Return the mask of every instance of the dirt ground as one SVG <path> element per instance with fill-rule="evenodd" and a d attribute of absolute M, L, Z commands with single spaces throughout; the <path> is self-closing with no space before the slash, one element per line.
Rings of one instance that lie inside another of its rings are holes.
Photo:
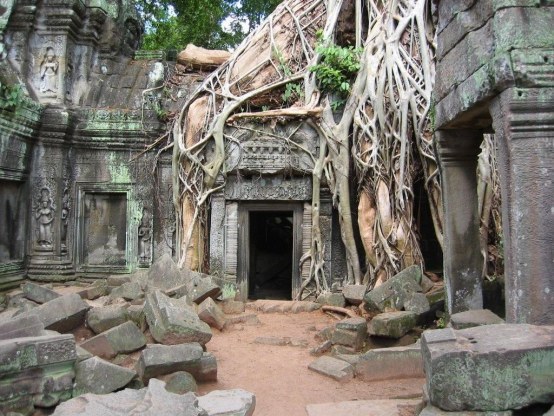
<path fill-rule="evenodd" d="M 308 365 L 316 358 L 310 355 L 310 349 L 319 343 L 314 338 L 316 331 L 337 322 L 320 311 L 310 313 L 290 314 L 269 314 L 257 313 L 261 324 L 255 326 L 242 324 L 236 324 L 231 328 L 222 332 L 213 329 L 214 336 L 207 346 L 208 351 L 213 352 L 218 360 L 218 382 L 199 384 L 199 393 L 204 394 L 213 390 L 239 388 L 252 392 L 256 395 L 256 416 L 299 416 L 306 415 L 305 405 L 310 404 L 358 400 L 397 398 L 414 398 L 421 397 L 424 379 L 412 379 L 374 382 L 368 383 L 356 379 L 342 384 L 309 370 Z M 290 337 L 290 344 L 282 346 L 255 343 L 257 337 Z"/>

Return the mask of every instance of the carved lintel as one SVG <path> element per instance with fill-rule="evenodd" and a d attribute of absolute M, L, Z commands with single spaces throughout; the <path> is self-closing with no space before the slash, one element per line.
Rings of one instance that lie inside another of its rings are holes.
<path fill-rule="evenodd" d="M 311 199 L 312 195 L 312 183 L 309 177 L 285 179 L 278 177 L 268 177 L 245 180 L 234 177 L 230 177 L 226 185 L 224 194 L 226 199 L 231 200 L 291 200 L 306 201 Z"/>

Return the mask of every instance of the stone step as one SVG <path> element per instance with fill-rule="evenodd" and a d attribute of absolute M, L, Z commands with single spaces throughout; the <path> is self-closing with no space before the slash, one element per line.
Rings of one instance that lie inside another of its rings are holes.
<path fill-rule="evenodd" d="M 260 312 L 267 313 L 294 313 L 311 312 L 320 309 L 322 305 L 316 302 L 304 301 L 294 301 L 272 300 L 257 300 L 246 304 L 247 309 L 253 309 Z"/>
<path fill-rule="evenodd" d="M 369 416 L 416 416 L 423 406 L 421 399 L 391 399 L 389 400 L 357 400 L 333 403 L 311 404 L 306 406 L 307 416 L 354 416 L 358 415 Z"/>

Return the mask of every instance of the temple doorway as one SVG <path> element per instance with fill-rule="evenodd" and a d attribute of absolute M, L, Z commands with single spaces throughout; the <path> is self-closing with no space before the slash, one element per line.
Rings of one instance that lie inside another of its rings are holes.
<path fill-rule="evenodd" d="M 266 204 L 243 204 L 239 217 L 241 232 L 239 252 L 239 274 L 243 289 L 247 287 L 248 299 L 271 299 L 290 300 L 295 296 L 300 281 L 298 264 L 300 256 L 301 242 L 301 205 L 292 203 L 270 203 Z"/>

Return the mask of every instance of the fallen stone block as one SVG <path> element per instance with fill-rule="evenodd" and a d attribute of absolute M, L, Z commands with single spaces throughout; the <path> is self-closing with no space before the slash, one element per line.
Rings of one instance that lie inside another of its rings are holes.
<path fill-rule="evenodd" d="M 14 317 L 9 320 L 0 322 L 0 340 L 8 340 L 16 338 L 38 336 L 43 335 L 44 326 L 40 319 L 35 315 L 30 315 L 28 316 L 18 316 Z"/>
<path fill-rule="evenodd" d="M 128 384 L 136 375 L 135 371 L 115 365 L 98 357 L 91 358 L 77 363 L 75 367 L 76 371 L 74 394 L 75 397 L 86 393 L 106 394 L 122 388 Z"/>
<path fill-rule="evenodd" d="M 346 300 L 342 293 L 324 292 L 317 297 L 316 302 L 322 305 L 326 305 L 340 307 L 344 307 L 346 304 Z"/>
<path fill-rule="evenodd" d="M 206 323 L 210 326 L 221 330 L 224 328 L 226 319 L 224 314 L 222 311 L 212 298 L 208 297 L 199 305 L 198 312 L 198 316 L 202 321 Z"/>
<path fill-rule="evenodd" d="M 141 286 L 139 282 L 134 281 L 132 282 L 128 282 L 121 285 L 113 289 L 110 294 L 110 298 L 116 298 L 120 297 L 128 301 L 136 300 L 143 297 L 144 293 Z"/>
<path fill-rule="evenodd" d="M 501 411 L 525 407 L 535 403 L 554 403 L 554 330 L 554 326 L 536 326 L 524 324 L 499 324 L 456 330 L 449 328 L 424 332 L 422 338 L 422 351 L 427 382 L 427 389 L 431 404 L 447 411 Z"/>
<path fill-rule="evenodd" d="M 58 406 L 52 416 L 127 416 L 131 415 L 144 416 L 196 416 L 206 416 L 205 411 L 198 406 L 198 400 L 193 393 L 189 393 L 181 395 L 168 392 L 163 381 L 152 379 L 147 388 L 138 390 L 128 389 L 113 394 L 86 394 L 72 399 Z"/>
<path fill-rule="evenodd" d="M 144 305 L 132 305 L 127 308 L 126 312 L 128 318 L 137 325 L 142 332 L 146 330 L 148 326 L 146 320 L 144 312 Z"/>
<path fill-rule="evenodd" d="M 343 288 L 342 293 L 348 303 L 352 305 L 360 305 L 363 301 L 364 296 L 367 288 L 366 285 L 345 285 Z"/>
<path fill-rule="evenodd" d="M 381 285 L 365 294 L 364 299 L 366 310 L 370 312 L 383 312 L 388 308 L 399 310 L 403 309 L 406 295 L 410 293 L 421 292 L 422 290 L 419 284 L 421 281 L 422 271 L 420 266 L 414 265 L 405 269 L 391 278 Z"/>
<path fill-rule="evenodd" d="M 200 273 L 187 270 L 183 272 L 186 276 L 187 294 L 192 301 L 197 304 L 201 304 L 207 298 L 217 299 L 222 293 L 222 289 L 212 280 L 211 276 Z"/>
<path fill-rule="evenodd" d="M 355 376 L 363 380 L 368 381 L 409 378 L 420 378 L 425 376 L 423 370 L 423 363 L 420 345 L 413 345 L 415 346 L 388 348 L 370 350 L 359 356 L 355 366 Z"/>
<path fill-rule="evenodd" d="M 354 376 L 354 369 L 349 363 L 332 357 L 322 356 L 309 364 L 308 368 L 311 370 L 340 382 L 346 382 L 351 380 Z"/>
<path fill-rule="evenodd" d="M 154 291 L 156 292 L 147 294 L 144 308 L 144 312 L 152 335 L 157 342 L 168 345 L 195 342 L 205 345 L 211 339 L 212 335 L 210 327 L 199 319 L 195 311 L 183 301 L 176 299 L 172 299 L 166 296 L 159 291 Z"/>
<path fill-rule="evenodd" d="M 428 300 L 424 293 L 411 292 L 413 293 L 408 293 L 405 297 L 403 306 L 405 311 L 413 312 L 419 315 L 428 312 L 430 309 L 430 305 Z"/>
<path fill-rule="evenodd" d="M 395 416 L 416 415 L 422 406 L 421 400 L 417 399 L 391 399 L 387 400 L 358 400 L 332 403 L 312 404 L 306 406 L 307 416 L 356 416 L 360 415 L 367 416 Z"/>
<path fill-rule="evenodd" d="M 129 275 L 112 275 L 107 277 L 107 285 L 111 287 L 118 287 L 126 283 L 132 282 L 131 281 L 131 276 Z"/>
<path fill-rule="evenodd" d="M 264 337 L 256 337 L 254 341 L 254 343 L 258 344 L 274 346 L 283 346 L 290 345 L 291 341 L 290 337 L 282 337 L 266 336 Z"/>
<path fill-rule="evenodd" d="M 139 376 L 145 383 L 151 378 L 180 371 L 187 371 L 194 375 L 194 371 L 189 371 L 192 369 L 196 370 L 201 364 L 201 359 L 203 355 L 203 350 L 201 345 L 197 343 L 182 344 L 167 346 L 154 344 L 148 345 L 141 353 L 138 361 L 136 365 L 136 370 Z"/>
<path fill-rule="evenodd" d="M 77 292 L 82 299 L 93 300 L 98 298 L 104 296 L 108 295 L 109 291 L 109 287 L 105 280 L 98 280 L 91 285 Z"/>
<path fill-rule="evenodd" d="M 510 416 L 514 415 L 512 411 L 490 412 L 467 411 L 455 412 L 448 412 L 441 409 L 428 404 L 419 414 L 419 416 Z"/>
<path fill-rule="evenodd" d="M 236 315 L 226 316 L 226 321 L 224 329 L 228 328 L 233 325 L 240 324 L 250 325 L 253 326 L 258 325 L 261 323 L 257 315 L 253 313 L 242 313 L 244 314 Z"/>
<path fill-rule="evenodd" d="M 308 301 L 294 301 L 291 306 L 289 311 L 295 314 L 305 312 L 312 312 L 321 309 L 322 305 L 320 303 Z"/>
<path fill-rule="evenodd" d="M 234 314 L 232 315 L 244 313 L 245 309 L 245 303 L 241 301 L 237 301 L 232 299 L 227 299 L 225 300 L 224 300 L 219 304 L 223 312 L 223 313 L 228 314 Z"/>
<path fill-rule="evenodd" d="M 18 412 L 27 415 L 33 413 L 34 406 L 47 407 L 54 406 L 61 400 L 66 400 L 72 396 L 74 373 L 74 364 L 76 360 L 75 342 L 73 335 L 63 335 L 57 334 L 13 339 L 0 341 L 0 413 Z"/>
<path fill-rule="evenodd" d="M 129 319 L 125 307 L 118 305 L 110 305 L 108 306 L 91 308 L 87 313 L 86 320 L 87 326 L 97 334 L 104 332 L 125 322 Z"/>
<path fill-rule="evenodd" d="M 155 261 L 149 269 L 146 287 L 148 292 L 158 290 L 165 291 L 176 287 L 185 284 L 186 280 L 176 264 L 168 253 L 162 255 L 159 259 Z"/>
<path fill-rule="evenodd" d="M 92 358 L 93 356 L 90 352 L 79 346 L 76 346 L 77 362 L 83 361 L 87 359 Z"/>
<path fill-rule="evenodd" d="M 198 398 L 198 406 L 206 411 L 209 416 L 224 416 L 228 415 L 237 416 L 252 416 L 254 413 L 256 402 L 255 395 L 247 391 L 240 389 L 234 389 L 232 390 L 216 390 Z"/>
<path fill-rule="evenodd" d="M 367 323 L 365 319 L 360 317 L 361 318 L 351 318 L 345 319 L 337 323 L 335 326 L 331 340 L 334 345 L 342 345 L 350 347 L 357 351 L 361 350 L 367 336 Z"/>
<path fill-rule="evenodd" d="M 31 282 L 26 282 L 21 285 L 21 289 L 24 294 L 26 298 L 37 303 L 42 304 L 57 298 L 61 296 L 61 295 L 53 290 L 41 285 Z"/>
<path fill-rule="evenodd" d="M 198 382 L 213 382 L 217 381 L 217 362 L 216 358 L 212 353 L 208 352 L 204 352 L 201 357 L 199 363 L 195 364 L 191 364 L 191 366 L 187 368 L 187 372 L 191 373 Z"/>
<path fill-rule="evenodd" d="M 379 314 L 372 319 L 369 326 L 369 333 L 372 335 L 398 339 L 404 335 L 416 325 L 417 317 L 415 313 L 406 311 L 399 311 L 397 312 L 391 312 Z"/>
<path fill-rule="evenodd" d="M 129 353 L 138 350 L 146 345 L 146 338 L 135 323 L 129 321 L 112 328 L 85 341 L 80 346 L 95 355 L 103 358 L 110 359 L 119 354 Z"/>
<path fill-rule="evenodd" d="M 331 340 L 334 332 L 335 327 L 333 326 L 328 326 L 318 331 L 314 336 L 314 338 L 318 341 L 324 341 Z"/>
<path fill-rule="evenodd" d="M 331 350 L 332 346 L 332 345 L 331 341 L 324 341 L 324 342 L 313 348 L 310 352 L 311 355 L 318 356 L 322 355 Z"/>
<path fill-rule="evenodd" d="M 57 331 L 61 333 L 68 332 L 83 324 L 86 312 L 90 308 L 81 298 L 78 294 L 73 293 L 56 298 L 41 305 L 23 314 L 27 316 L 31 314 L 37 315 L 44 325 L 45 329 L 49 329 Z"/>
<path fill-rule="evenodd" d="M 464 329 L 484 325 L 501 324 L 505 321 L 499 317 L 488 309 L 481 309 L 479 310 L 471 310 L 457 313 L 450 315 L 450 323 L 453 329 Z"/>
<path fill-rule="evenodd" d="M 165 389 L 169 392 L 177 394 L 184 394 L 190 392 L 197 392 L 198 388 L 195 378 L 189 373 L 184 371 L 179 371 L 165 376 L 159 377 L 166 382 Z"/>
<path fill-rule="evenodd" d="M 422 274 L 420 285 L 424 294 L 430 291 L 434 288 L 435 283 L 428 277 L 424 274 Z"/>

